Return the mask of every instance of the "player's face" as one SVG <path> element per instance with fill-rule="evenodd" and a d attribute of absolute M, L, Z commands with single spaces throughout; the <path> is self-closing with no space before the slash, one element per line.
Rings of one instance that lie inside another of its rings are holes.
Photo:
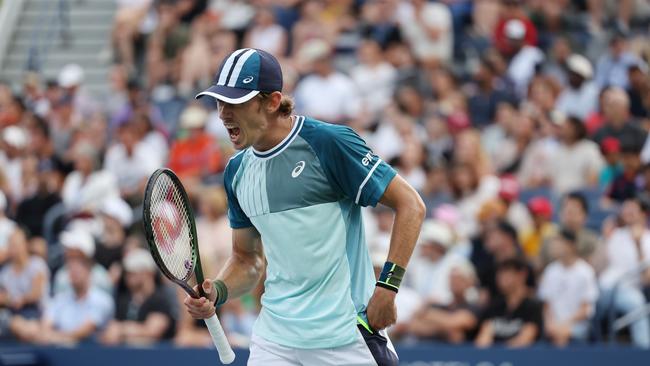
<path fill-rule="evenodd" d="M 231 142 L 236 149 L 240 150 L 253 145 L 263 136 L 267 128 L 267 123 L 263 112 L 260 106 L 261 101 L 258 97 L 241 104 L 231 104 L 219 101 L 218 106 L 219 115 L 228 132 Z"/>

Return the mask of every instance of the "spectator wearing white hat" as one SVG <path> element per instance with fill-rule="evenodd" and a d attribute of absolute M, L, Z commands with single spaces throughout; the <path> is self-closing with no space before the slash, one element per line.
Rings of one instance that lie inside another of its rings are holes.
<path fill-rule="evenodd" d="M 63 89 L 65 93 L 72 97 L 72 102 L 74 110 L 84 118 L 90 118 L 96 113 L 100 111 L 99 105 L 95 99 L 83 88 L 83 83 L 85 76 L 84 70 L 80 65 L 73 63 L 65 65 L 60 71 L 57 79 L 59 86 Z"/>
<path fill-rule="evenodd" d="M 97 263 L 107 270 L 113 284 L 117 285 L 122 273 L 122 258 L 127 236 L 127 230 L 131 226 L 133 219 L 133 210 L 125 201 L 118 197 L 113 197 L 106 200 L 99 209 L 99 229 L 96 235 L 98 239 L 94 256 Z"/>
<path fill-rule="evenodd" d="M 172 298 L 167 297 L 168 292 L 160 291 L 156 284 L 157 268 L 149 251 L 141 248 L 134 248 L 127 253 L 123 261 L 123 265 L 126 272 L 125 279 L 128 292 L 117 297 L 115 319 L 110 323 L 101 337 L 101 341 L 106 344 L 117 344 L 121 343 L 134 344 L 147 344 L 157 342 L 164 339 L 171 339 L 175 333 L 175 318 L 173 310 Z"/>
<path fill-rule="evenodd" d="M 453 297 L 449 285 L 449 278 L 451 270 L 455 265 L 470 263 L 467 259 L 451 250 L 455 242 L 454 233 L 446 224 L 433 220 L 427 220 L 423 224 L 417 246 L 418 255 L 414 256 L 412 266 L 407 277 L 412 286 L 426 302 L 444 305 L 449 304 Z"/>
<path fill-rule="evenodd" d="M 74 247 L 69 245 L 66 254 L 65 276 L 68 282 L 68 287 L 55 293 L 54 297 L 49 301 L 43 318 L 41 322 L 22 320 L 13 327 L 19 338 L 25 341 L 49 344 L 74 344 L 91 338 L 109 322 L 114 312 L 114 306 L 110 295 L 93 286 L 93 262 L 89 253 L 94 250 L 94 246 L 89 235 L 85 236 L 80 232 L 65 232 L 66 243 L 76 243 Z M 71 240 L 80 238 L 82 240 Z"/>
<path fill-rule="evenodd" d="M 589 60 L 583 56 L 578 54 L 572 54 L 567 58 L 566 65 L 568 72 L 568 87 L 561 92 L 556 101 L 555 108 L 569 116 L 577 117 L 583 120 L 597 109 L 598 104 L 599 88 L 593 79 L 593 68 Z"/>
<path fill-rule="evenodd" d="M 544 54 L 539 48 L 525 44 L 526 31 L 526 27 L 523 21 L 518 19 L 511 19 L 506 22 L 505 27 L 505 34 L 509 43 L 515 51 L 513 56 L 510 60 L 507 71 L 507 74 L 514 84 L 516 93 L 521 97 L 527 96 L 528 85 L 536 72 L 537 66 L 544 61 Z"/>
<path fill-rule="evenodd" d="M 101 265 L 95 263 L 93 259 L 95 252 L 95 242 L 92 236 L 86 231 L 79 228 L 65 231 L 59 236 L 59 243 L 63 246 L 65 263 L 63 267 L 59 269 L 54 277 L 53 286 L 53 291 L 55 295 L 69 290 L 73 285 L 71 276 L 68 269 L 68 262 L 79 257 L 86 259 L 90 264 L 90 285 L 94 288 L 102 290 L 106 293 L 111 294 L 113 290 L 113 285 L 107 272 Z"/>
<path fill-rule="evenodd" d="M 2 191 L 0 191 L 0 267 L 8 258 L 8 244 L 9 238 L 14 230 L 16 226 L 15 222 L 7 217 L 5 213 L 7 208 L 7 201 L 6 197 Z"/>

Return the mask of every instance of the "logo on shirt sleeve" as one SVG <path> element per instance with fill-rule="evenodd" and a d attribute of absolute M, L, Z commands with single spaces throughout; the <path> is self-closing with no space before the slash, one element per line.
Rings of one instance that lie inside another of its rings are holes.
<path fill-rule="evenodd" d="M 362 160 L 362 164 L 365 166 L 367 166 L 371 163 L 373 159 L 372 154 L 372 152 L 368 152 L 364 157 Z"/>

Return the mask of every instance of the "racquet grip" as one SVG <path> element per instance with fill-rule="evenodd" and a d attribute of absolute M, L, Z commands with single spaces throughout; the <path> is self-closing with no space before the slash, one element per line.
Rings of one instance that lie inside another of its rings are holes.
<path fill-rule="evenodd" d="M 219 354 L 220 360 L 223 364 L 229 364 L 233 362 L 235 358 L 235 354 L 229 344 L 222 327 L 216 314 L 213 315 L 213 316 L 204 320 L 211 336 L 214 344 Z"/>

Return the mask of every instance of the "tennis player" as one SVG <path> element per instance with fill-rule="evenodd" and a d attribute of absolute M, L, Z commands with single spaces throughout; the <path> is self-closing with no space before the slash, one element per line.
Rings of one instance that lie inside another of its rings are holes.
<path fill-rule="evenodd" d="M 202 285 L 209 299 L 187 297 L 184 304 L 194 318 L 209 318 L 218 306 L 251 290 L 266 271 L 261 311 L 254 327 L 248 364 L 253 366 L 296 365 L 398 365 L 398 357 L 383 329 L 396 321 L 395 297 L 419 233 L 426 209 L 418 193 L 385 162 L 375 155 L 352 129 L 292 114 L 293 102 L 282 94 L 282 73 L 278 61 L 269 53 L 255 49 L 240 49 L 229 55 L 222 64 L 213 86 L 197 95 L 217 98 L 219 112 L 234 147 L 241 151 L 231 158 L 225 170 L 224 183 L 229 205 L 228 215 L 233 231 L 233 254 L 215 280 L 206 280 Z M 365 241 L 360 206 L 374 206 L 380 202 L 394 209 L 395 216 L 388 257 L 380 277 L 376 279 Z"/>

